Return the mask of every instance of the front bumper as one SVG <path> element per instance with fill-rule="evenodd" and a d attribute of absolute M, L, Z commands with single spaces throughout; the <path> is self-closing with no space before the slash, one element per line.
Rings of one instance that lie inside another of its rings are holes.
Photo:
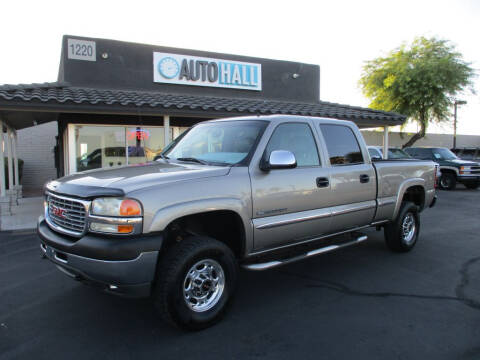
<path fill-rule="evenodd" d="M 480 182 L 480 175 L 472 174 L 474 175 L 465 174 L 461 174 L 457 176 L 458 181 L 462 183 L 467 182 Z"/>
<path fill-rule="evenodd" d="M 155 275 L 158 256 L 163 240 L 162 235 L 118 238 L 95 236 L 89 234 L 79 239 L 73 239 L 55 232 L 48 227 L 44 218 L 40 217 L 38 222 L 37 231 L 41 240 L 40 247 L 45 256 L 56 265 L 61 271 L 74 278 L 113 294 L 135 297 L 142 297 L 149 296 Z"/>

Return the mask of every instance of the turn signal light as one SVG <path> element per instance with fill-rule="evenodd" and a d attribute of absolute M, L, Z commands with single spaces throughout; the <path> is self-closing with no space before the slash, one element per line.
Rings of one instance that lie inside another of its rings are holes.
<path fill-rule="evenodd" d="M 118 233 L 129 233 L 133 232 L 134 226 L 132 225 L 118 225 Z"/>
<path fill-rule="evenodd" d="M 136 200 L 126 199 L 121 202 L 120 209 L 120 215 L 123 216 L 132 216 L 141 215 L 141 209 L 139 204 Z M 131 232 L 132 229 L 133 231 L 133 226 L 128 225 L 130 226 L 126 226 L 132 228 L 127 232 Z M 119 228 L 119 232 L 121 232 L 120 229 L 120 225 Z"/>

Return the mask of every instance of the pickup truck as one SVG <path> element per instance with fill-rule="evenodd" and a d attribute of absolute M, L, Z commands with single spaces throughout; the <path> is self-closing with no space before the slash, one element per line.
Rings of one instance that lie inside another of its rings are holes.
<path fill-rule="evenodd" d="M 232 299 L 240 267 L 256 271 L 269 269 L 362 242 L 368 238 L 360 230 L 371 226 L 383 229 L 387 247 L 396 252 L 408 252 L 415 246 L 419 235 L 421 211 L 435 204 L 435 166 L 432 161 L 380 160 L 372 162 L 360 132 L 352 122 L 312 117 L 273 115 L 212 120 L 195 125 L 166 147 L 157 160 L 146 164 L 82 172 L 48 182 L 45 187 L 45 210 L 38 223 L 41 250 L 62 272 L 78 280 L 94 285 L 107 292 L 127 296 L 150 296 L 162 318 L 184 329 L 202 329 L 218 321 Z"/>
<path fill-rule="evenodd" d="M 454 190 L 457 183 L 461 183 L 469 189 L 477 189 L 480 185 L 480 163 L 475 161 L 466 160 L 458 158 L 453 152 L 446 148 L 428 147 L 411 147 L 404 150 L 413 157 L 420 159 L 432 160 L 438 164 L 440 169 L 441 175 L 439 181 L 440 188 L 447 190 Z"/>

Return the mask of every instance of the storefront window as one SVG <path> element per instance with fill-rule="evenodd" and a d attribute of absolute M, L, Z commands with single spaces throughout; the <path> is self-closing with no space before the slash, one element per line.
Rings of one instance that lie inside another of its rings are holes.
<path fill-rule="evenodd" d="M 160 154 L 164 147 L 164 131 L 163 127 L 129 127 L 126 134 L 127 138 L 128 152 L 128 164 L 135 164 L 153 160 L 156 156 Z"/>
<path fill-rule="evenodd" d="M 140 126 L 76 125 L 71 124 L 69 127 L 68 145 L 70 162 L 69 173 L 84 171 L 99 168 L 106 168 L 131 164 L 137 164 L 154 160 L 161 152 L 165 146 L 164 127 L 149 126 L 145 127 Z M 171 141 L 189 128 L 183 127 L 170 127 L 170 134 L 169 139 Z"/>
<path fill-rule="evenodd" d="M 118 166 L 126 164 L 125 147 L 125 127 L 102 126 L 76 125 L 74 128 L 74 132 L 76 156 L 76 171 L 82 171 L 99 168 Z"/>

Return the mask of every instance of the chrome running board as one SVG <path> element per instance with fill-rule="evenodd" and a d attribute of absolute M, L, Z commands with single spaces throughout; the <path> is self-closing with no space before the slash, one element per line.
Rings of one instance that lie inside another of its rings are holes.
<path fill-rule="evenodd" d="M 367 235 L 362 235 L 355 239 L 354 240 L 339 244 L 330 245 L 309 251 L 306 253 L 289 258 L 284 259 L 280 260 L 275 260 L 261 263 L 243 264 L 242 267 L 249 270 L 260 271 L 269 269 L 287 264 L 298 261 L 321 254 L 334 251 L 342 248 L 357 244 L 364 241 L 368 239 Z"/>

